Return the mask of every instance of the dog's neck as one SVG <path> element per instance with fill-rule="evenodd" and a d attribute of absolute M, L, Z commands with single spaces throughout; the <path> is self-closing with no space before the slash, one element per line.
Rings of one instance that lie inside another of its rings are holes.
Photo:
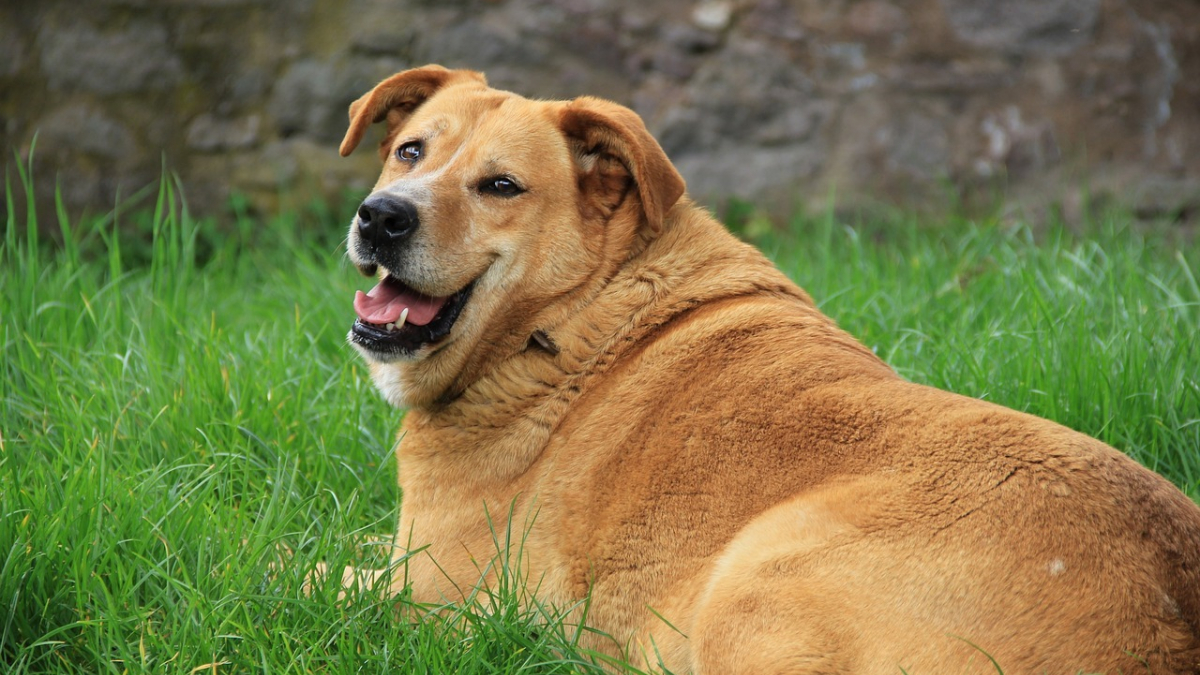
<path fill-rule="evenodd" d="M 792 282 L 756 249 L 739 241 L 711 216 L 687 202 L 675 210 L 677 216 L 667 220 L 658 236 L 643 240 L 643 245 L 587 303 L 558 326 L 547 331 L 547 336 L 560 350 L 557 358 L 567 372 L 586 376 L 603 371 L 628 351 L 650 339 L 673 319 L 706 303 L 737 296 L 766 293 L 790 297 L 801 303 L 814 306 L 807 294 Z"/>
<path fill-rule="evenodd" d="M 573 401 L 587 391 L 590 382 L 621 360 L 624 355 L 647 344 L 673 320 L 710 302 L 738 296 L 771 294 L 808 309 L 824 322 L 808 295 L 785 276 L 756 249 L 735 239 L 711 216 L 688 203 L 680 203 L 657 237 L 643 239 L 640 248 L 614 275 L 585 297 L 558 324 L 530 333 L 514 351 L 464 387 L 459 394 L 437 406 L 413 409 L 405 419 L 405 429 L 422 431 L 421 446 L 401 444 L 401 453 L 429 459 L 458 457 L 472 452 L 474 461 L 491 465 L 485 474 L 507 480 L 524 472 L 535 460 Z"/>

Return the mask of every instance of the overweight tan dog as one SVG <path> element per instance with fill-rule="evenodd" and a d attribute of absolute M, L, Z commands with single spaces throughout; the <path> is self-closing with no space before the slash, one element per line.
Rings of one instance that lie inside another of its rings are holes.
<path fill-rule="evenodd" d="M 1200 509 L 1168 482 L 1100 442 L 1043 419 L 906 381 L 821 313 L 807 294 L 685 196 L 684 182 L 634 112 L 604 100 L 536 101 L 487 87 L 482 74 L 431 66 L 395 74 L 353 104 L 341 155 L 352 153 L 371 124 L 386 121 L 382 175 L 350 226 L 348 249 L 353 264 L 380 283 L 353 301 L 358 318 L 350 335 L 386 399 L 407 409 L 397 453 L 402 494 L 398 539 L 427 550 L 409 559 L 406 577 L 418 601 L 450 601 L 488 579 L 485 562 L 496 555 L 494 531 L 526 528 L 521 561 L 540 601 L 566 607 L 592 594 L 587 622 L 613 638 L 596 646 L 675 673 L 995 673 L 981 649 L 1010 673 L 1200 673 Z"/>

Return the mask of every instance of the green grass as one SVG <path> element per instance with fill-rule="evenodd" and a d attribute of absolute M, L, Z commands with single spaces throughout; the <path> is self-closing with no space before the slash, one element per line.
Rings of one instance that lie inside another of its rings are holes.
<path fill-rule="evenodd" d="M 239 211 L 233 227 L 193 220 L 171 182 L 165 181 L 149 214 L 68 221 L 66 212 L 16 217 L 30 190 L 24 166 L 8 178 L 0 266 L 0 668 L 7 673 L 454 673 L 591 672 L 598 669 L 573 646 L 578 630 L 558 620 L 558 610 L 522 601 L 516 578 L 491 597 L 414 625 L 400 609 L 408 601 L 363 591 L 341 601 L 332 582 L 304 593 L 304 578 L 316 562 L 373 565 L 384 560 L 398 502 L 392 447 L 399 414 L 380 401 L 356 355 L 344 343 L 353 291 L 364 284 L 342 260 L 343 214 L 320 209 L 259 220 Z M 760 236 L 763 247 L 840 322 L 909 378 L 1049 417 L 1110 442 L 1165 475 L 1195 498 L 1200 492 L 1200 302 L 1195 254 L 1181 255 L 1169 235 L 1134 230 L 1118 217 L 1094 224 L 1085 238 L 1052 228 L 1035 237 L 1027 228 L 955 221 L 930 229 L 902 220 L 849 227 L 830 217 L 796 221 L 787 234 Z M 52 242 L 37 227 L 58 221 Z"/>

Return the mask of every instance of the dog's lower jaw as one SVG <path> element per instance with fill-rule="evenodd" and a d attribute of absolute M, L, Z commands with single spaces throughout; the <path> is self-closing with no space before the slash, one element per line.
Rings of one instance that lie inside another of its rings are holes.
<path fill-rule="evenodd" d="M 355 349 L 369 365 L 386 365 L 401 364 L 415 361 L 419 359 L 419 354 L 408 352 L 394 352 L 382 353 L 371 350 L 356 342 L 353 331 L 347 335 L 347 343 Z"/>

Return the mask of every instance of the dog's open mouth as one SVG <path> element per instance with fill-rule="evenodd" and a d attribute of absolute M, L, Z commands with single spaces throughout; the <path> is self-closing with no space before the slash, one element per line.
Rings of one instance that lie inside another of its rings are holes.
<path fill-rule="evenodd" d="M 425 345 L 439 341 L 448 335 L 470 295 L 474 282 L 450 296 L 436 297 L 425 295 L 409 287 L 388 274 L 369 292 L 356 291 L 354 307 L 358 317 L 349 335 L 353 343 L 373 352 L 397 355 L 415 352 Z"/>

